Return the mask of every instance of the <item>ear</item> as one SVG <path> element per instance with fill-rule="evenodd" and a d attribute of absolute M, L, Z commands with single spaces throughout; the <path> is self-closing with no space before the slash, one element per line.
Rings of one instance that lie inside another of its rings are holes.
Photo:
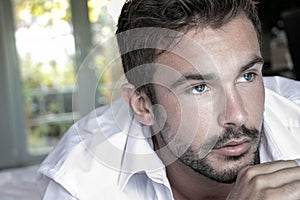
<path fill-rule="evenodd" d="M 154 118 L 152 112 L 151 113 L 152 104 L 148 96 L 143 92 L 138 92 L 135 87 L 135 86 L 129 83 L 126 83 L 122 85 L 121 92 L 122 97 L 127 103 L 132 110 L 139 122 L 143 123 L 142 124 L 150 126 L 154 124 Z"/>

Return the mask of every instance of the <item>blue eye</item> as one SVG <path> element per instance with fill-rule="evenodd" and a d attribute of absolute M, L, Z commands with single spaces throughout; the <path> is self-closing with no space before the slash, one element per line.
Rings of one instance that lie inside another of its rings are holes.
<path fill-rule="evenodd" d="M 202 85 L 197 85 L 193 87 L 191 91 L 192 91 L 193 94 L 200 94 L 204 92 L 205 90 L 206 92 L 207 86 L 204 84 L 200 84 Z"/>
<path fill-rule="evenodd" d="M 246 73 L 248 74 L 244 74 L 243 76 L 246 81 L 250 81 L 254 78 L 254 74 L 252 73 Z"/>
<path fill-rule="evenodd" d="M 254 79 L 256 75 L 255 73 L 251 72 L 250 73 L 246 73 L 241 76 L 238 80 L 238 82 L 252 82 Z"/>

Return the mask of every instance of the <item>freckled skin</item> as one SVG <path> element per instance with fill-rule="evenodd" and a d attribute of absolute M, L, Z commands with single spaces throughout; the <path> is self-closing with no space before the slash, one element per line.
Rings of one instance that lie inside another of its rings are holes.
<path fill-rule="evenodd" d="M 223 156 L 211 150 L 215 143 L 210 144 L 211 148 L 207 148 L 206 144 L 215 138 L 224 134 L 224 129 L 230 127 L 241 127 L 254 128 L 261 131 L 263 118 L 264 96 L 264 89 L 261 71 L 263 63 L 256 63 L 244 71 L 240 69 L 252 61 L 254 57 L 261 57 L 260 48 L 254 28 L 250 21 L 241 15 L 237 17 L 225 25 L 218 29 L 207 28 L 203 29 L 192 29 L 186 35 L 194 40 L 199 46 L 195 47 L 181 43 L 177 46 L 178 52 L 182 51 L 184 56 L 171 53 L 165 53 L 157 58 L 156 62 L 168 66 L 168 70 L 157 68 L 153 80 L 159 83 L 155 88 L 157 103 L 163 106 L 167 113 L 167 118 L 165 128 L 161 133 L 162 139 L 158 138 L 155 145 L 159 147 L 168 142 L 170 150 L 178 157 L 182 155 L 181 149 L 187 149 L 195 153 L 190 157 L 194 159 L 201 159 L 205 157 L 206 161 L 214 171 L 224 173 L 232 169 L 236 175 L 242 167 L 253 162 L 258 146 L 258 142 L 252 142 L 249 151 L 240 159 L 230 161 Z M 179 185 L 182 191 L 189 191 L 189 196 L 200 195 L 208 191 L 212 192 L 216 188 L 224 188 L 220 195 L 225 197 L 232 185 L 224 185 L 216 183 L 200 175 L 189 171 L 185 163 L 178 161 L 167 167 L 168 174 L 171 184 L 175 187 Z M 183 74 L 192 74 L 213 74 L 215 79 L 206 81 L 191 80 L 173 89 L 170 85 Z M 194 192 L 183 183 L 200 185 Z M 180 181 L 178 181 L 177 173 L 173 173 L 175 168 L 182 171 Z M 204 90 L 195 90 L 195 86 L 205 84 Z M 211 185 L 215 186 L 209 189 Z"/>

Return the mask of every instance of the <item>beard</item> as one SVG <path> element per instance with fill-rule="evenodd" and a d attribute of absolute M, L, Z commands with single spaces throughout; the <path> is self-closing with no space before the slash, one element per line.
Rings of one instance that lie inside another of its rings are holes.
<path fill-rule="evenodd" d="M 182 155 L 178 155 L 178 149 L 182 149 L 183 144 L 178 143 L 171 148 L 169 148 L 178 158 L 182 163 L 189 167 L 196 172 L 214 181 L 221 183 L 228 183 L 226 184 L 235 183 L 239 170 L 246 166 L 254 165 L 257 157 L 262 134 L 258 129 L 254 128 L 251 129 L 243 126 L 236 128 L 226 128 L 223 135 L 216 140 L 212 138 L 207 140 L 203 145 L 202 150 L 195 151 L 190 145 Z M 200 151 L 207 151 L 207 146 L 211 146 L 211 141 L 216 141 L 212 149 L 221 147 L 229 141 L 233 139 L 239 139 L 242 138 L 248 138 L 251 144 L 251 148 L 242 154 L 237 156 L 226 156 L 222 157 L 213 155 L 210 150 L 204 157 L 200 158 L 199 159 Z M 162 138 L 165 144 L 169 144 L 170 140 L 166 135 L 168 128 L 161 131 Z"/>

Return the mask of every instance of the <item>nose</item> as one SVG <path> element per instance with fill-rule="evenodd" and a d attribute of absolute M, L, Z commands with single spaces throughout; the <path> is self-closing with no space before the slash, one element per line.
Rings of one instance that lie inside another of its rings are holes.
<path fill-rule="evenodd" d="M 225 91 L 225 96 L 224 107 L 223 111 L 220 115 L 219 117 L 221 125 L 225 127 L 239 127 L 245 124 L 248 118 L 248 114 L 244 104 L 243 98 L 242 98 L 240 93 L 239 92 L 236 88 L 230 88 L 232 89 L 227 89 L 227 91 Z"/>

